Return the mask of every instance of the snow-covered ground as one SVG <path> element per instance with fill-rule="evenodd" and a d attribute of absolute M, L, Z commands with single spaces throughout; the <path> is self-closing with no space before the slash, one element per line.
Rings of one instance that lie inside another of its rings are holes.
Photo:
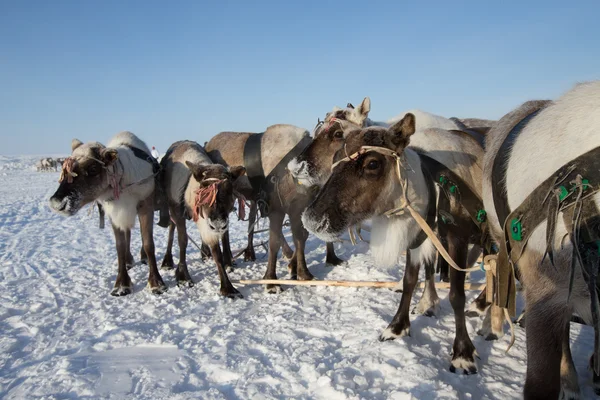
<path fill-rule="evenodd" d="M 49 398 L 238 399 L 285 398 L 360 399 L 507 399 L 520 397 L 526 367 L 524 330 L 516 327 L 516 343 L 508 355 L 504 353 L 509 341 L 508 335 L 496 342 L 487 342 L 475 334 L 481 319 L 468 319 L 468 328 L 480 356 L 478 375 L 468 376 L 451 374 L 448 369 L 454 332 L 454 320 L 446 291 L 439 291 L 442 299 L 440 317 L 411 316 L 412 336 L 381 344 L 377 335 L 385 328 L 398 307 L 400 294 L 386 289 L 307 287 L 289 287 L 280 295 L 267 295 L 260 286 L 239 286 L 245 299 L 231 300 L 219 297 L 215 263 L 201 261 L 196 247 L 188 247 L 190 273 L 198 285 L 187 289 L 177 288 L 172 272 L 161 272 L 170 291 L 158 297 L 146 291 L 147 267 L 139 264 L 130 271 L 135 287 L 134 294 L 119 299 L 108 295 L 116 277 L 116 254 L 111 229 L 98 230 L 96 214 L 83 209 L 76 217 L 64 218 L 51 212 L 46 202 L 57 186 L 58 173 L 36 173 L 32 166 L 39 157 L 0 157 L 0 398 L 15 399 Z M 337 253 L 349 262 L 344 266 L 332 268 L 324 265 L 325 244 L 311 237 L 308 246 L 308 266 L 318 279 L 374 280 L 391 281 L 401 279 L 401 269 L 382 269 L 374 266 L 366 245 L 336 244 Z M 585 398 L 593 398 L 587 364 L 594 340 L 591 329 L 573 323 L 571 334 L 573 353 Z M 258 249 L 259 261 L 252 263 L 239 262 L 230 279 L 255 279 L 263 276 L 266 262 L 264 250 Z M 246 223 L 232 223 L 232 249 L 244 247 Z M 166 229 L 155 227 L 157 258 L 161 261 L 166 243 Z M 283 279 L 287 277 L 286 261 L 280 259 L 278 272 Z M 139 251 L 140 240 L 138 230 L 133 234 L 134 255 Z M 190 224 L 191 237 L 200 237 Z M 474 280 L 483 278 L 475 273 Z"/>

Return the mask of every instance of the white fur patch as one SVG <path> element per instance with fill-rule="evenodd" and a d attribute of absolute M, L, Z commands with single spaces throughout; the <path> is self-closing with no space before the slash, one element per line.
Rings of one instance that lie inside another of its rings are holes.
<path fill-rule="evenodd" d="M 398 334 L 393 333 L 392 329 L 388 327 L 382 332 L 380 336 L 380 340 L 392 340 L 410 335 L 410 328 L 408 327 L 404 329 Z"/>
<path fill-rule="evenodd" d="M 451 361 L 451 365 L 455 367 L 456 369 L 460 369 L 464 370 L 469 371 L 469 369 L 473 367 L 477 368 L 476 362 L 468 360 L 461 357 L 457 357 Z"/>

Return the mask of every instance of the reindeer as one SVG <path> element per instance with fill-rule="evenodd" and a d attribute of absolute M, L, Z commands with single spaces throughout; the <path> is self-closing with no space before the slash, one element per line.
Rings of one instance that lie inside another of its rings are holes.
<path fill-rule="evenodd" d="M 388 126 L 395 121 L 401 120 L 408 112 L 403 113 L 387 122 L 374 122 L 367 117 L 370 110 L 370 100 L 367 96 L 357 109 L 350 102 L 345 110 L 334 106 L 333 112 L 328 112 L 323 122 L 317 125 L 313 142 L 297 157 L 290 161 L 288 168 L 296 180 L 301 184 L 309 187 L 313 186 L 320 187 L 324 185 L 331 173 L 334 155 L 343 147 L 345 138 L 349 132 L 360 128 L 356 123 L 362 122 L 363 126 Z M 414 312 L 429 316 L 437 314 L 439 298 L 435 289 L 435 282 L 433 278 L 433 264 L 425 264 L 426 287 L 420 300 Z M 417 110 L 409 112 L 417 116 L 415 130 L 419 132 L 431 128 L 447 127 L 457 131 L 460 126 L 463 132 L 466 128 L 460 122 L 452 121 L 440 116 Z M 488 305 L 485 301 L 485 290 L 478 302 L 472 304 L 472 315 L 479 315 L 483 313 Z M 480 247 L 475 245 L 469 253 L 468 265 L 473 265 L 480 253 Z M 442 280 L 449 281 L 447 263 L 440 257 Z M 479 332 L 491 340 L 494 336 L 484 328 Z M 408 308 L 406 308 L 406 315 L 401 319 L 408 320 Z M 471 132 L 475 139 L 479 141 L 479 137 Z"/>
<path fill-rule="evenodd" d="M 312 199 L 313 193 L 308 188 L 297 185 L 290 173 L 282 168 L 275 176 L 275 183 L 266 183 L 273 185 L 265 200 L 268 205 L 269 223 L 269 249 L 268 264 L 264 279 L 277 279 L 276 270 L 277 255 L 280 248 L 285 242 L 281 231 L 285 214 L 289 215 L 295 248 L 289 266 L 292 279 L 312 280 L 313 276 L 306 266 L 304 249 L 308 234 L 302 225 L 301 214 L 305 207 Z M 273 170 L 281 166 L 281 161 L 298 143 L 311 141 L 307 130 L 290 125 L 280 124 L 269 127 L 262 135 L 260 142 L 261 165 L 263 170 L 264 176 L 268 176 Z M 208 142 L 206 149 L 212 160 L 223 165 L 244 165 L 248 171 L 247 161 L 244 156 L 244 148 L 252 133 L 222 132 Z M 244 197 L 257 201 L 256 192 L 250 182 L 250 177 L 245 176 L 236 181 L 236 188 Z M 333 264 L 338 264 L 342 262 L 334 253 L 332 243 L 328 243 L 326 262 Z M 267 285 L 266 290 L 270 293 L 275 293 L 281 290 L 278 285 Z M 250 234 L 249 239 L 249 250 L 252 246 Z"/>
<path fill-rule="evenodd" d="M 152 162 L 149 150 L 145 143 L 131 132 L 121 132 L 110 140 L 107 147 L 97 142 L 83 143 L 75 138 L 72 142 L 72 154 L 63 164 L 59 187 L 49 201 L 52 209 L 58 213 L 67 216 L 73 216 L 84 206 L 95 201 L 101 204 L 104 211 L 111 219 L 116 244 L 118 259 L 118 273 L 114 288 L 110 294 L 114 296 L 124 296 L 132 293 L 133 285 L 127 271 L 127 265 L 133 262 L 130 250 L 131 230 L 135 223 L 135 216 L 139 217 L 143 248 L 149 267 L 148 285 L 153 294 L 160 294 L 167 290 L 156 265 L 153 230 L 155 179 L 158 173 L 158 164 Z"/>
<path fill-rule="evenodd" d="M 414 135 L 414 146 L 407 147 L 415 132 L 415 116 L 409 113 L 389 128 L 374 126 L 353 130 L 347 134 L 343 149 L 337 152 L 331 175 L 302 216 L 303 223 L 310 232 L 325 240 L 333 240 L 350 227 L 372 218 L 371 249 L 378 264 L 395 265 L 402 253 L 406 251 L 406 270 L 403 282 L 403 294 L 400 306 L 390 325 L 380 336 L 380 340 L 391 340 L 409 334 L 408 306 L 417 281 L 420 264 L 432 263 L 436 250 L 430 239 L 420 239 L 421 231 L 411 217 L 388 211 L 400 209 L 408 200 L 422 217 L 442 212 L 451 220 L 438 228 L 447 245 L 450 256 L 463 270 L 467 263 L 468 245 L 480 232 L 462 203 L 451 196 L 437 208 L 435 197 L 446 198 L 439 187 L 435 185 L 432 165 L 448 176 L 454 176 L 462 182 L 458 185 L 460 193 L 480 194 L 480 185 L 482 149 L 470 136 L 462 133 L 431 128 Z M 450 296 L 456 319 L 456 334 L 450 371 L 463 370 L 466 374 L 475 373 L 477 369 L 474 358 L 476 351 L 466 331 L 464 305 L 465 301 L 464 286 L 465 272 L 451 269 L 450 274 L 451 285 Z"/>
<path fill-rule="evenodd" d="M 233 188 L 235 180 L 245 172 L 243 167 L 228 168 L 212 162 L 205 151 L 198 143 L 191 141 L 180 141 L 173 144 L 161 160 L 162 179 L 167 195 L 171 219 L 167 249 L 162 264 L 163 269 L 173 269 L 172 247 L 175 227 L 177 229 L 180 255 L 175 274 L 178 285 L 186 285 L 190 287 L 194 284 L 187 268 L 186 253 L 188 238 L 186 228 L 186 216 L 191 217 L 198 227 L 203 243 L 209 246 L 218 270 L 220 281 L 220 295 L 233 298 L 243 296 L 231 285 L 225 268 L 232 265 L 232 260 L 228 234 L 229 214 L 233 209 L 235 199 Z M 219 239 L 223 244 L 223 253 L 219 246 Z"/>
<path fill-rule="evenodd" d="M 569 336 L 570 315 L 574 312 L 593 325 L 596 333 L 595 350 L 590 363 L 594 370 L 593 381 L 596 393 L 600 395 L 600 375 L 597 278 L 598 270 L 598 236 L 600 197 L 599 191 L 600 129 L 600 81 L 578 85 L 554 102 L 546 101 L 528 101 L 500 119 L 488 134 L 488 144 L 484 159 L 483 193 L 491 233 L 500 246 L 498 261 L 499 272 L 504 271 L 510 276 L 509 259 L 518 267 L 523 285 L 527 311 L 526 335 L 528 360 L 524 392 L 525 399 L 579 399 L 580 395 L 577 373 L 570 353 Z M 500 291 L 496 294 L 499 305 L 511 308 L 505 292 Z"/>

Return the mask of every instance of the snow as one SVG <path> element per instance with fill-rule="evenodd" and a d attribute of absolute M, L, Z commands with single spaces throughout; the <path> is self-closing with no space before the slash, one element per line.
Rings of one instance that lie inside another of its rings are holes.
<path fill-rule="evenodd" d="M 50 398 L 171 399 L 270 399 L 274 398 L 361 399 L 505 399 L 521 397 L 526 366 L 524 330 L 516 326 L 516 344 L 505 356 L 510 334 L 492 343 L 476 335 L 482 319 L 468 319 L 468 328 L 479 355 L 479 373 L 469 377 L 448 372 L 454 331 L 454 320 L 446 291 L 441 290 L 440 317 L 411 316 L 411 336 L 381 343 L 377 339 L 397 310 L 401 294 L 385 289 L 326 287 L 288 287 L 279 295 L 267 295 L 260 286 L 238 286 L 245 299 L 222 299 L 218 294 L 218 279 L 214 262 L 201 262 L 198 250 L 190 243 L 188 262 L 196 287 L 178 289 L 172 272 L 160 271 L 170 291 L 158 297 L 146 291 L 147 266 L 137 265 L 130 271 L 135 287 L 133 294 L 119 299 L 109 295 L 116 276 L 116 254 L 111 229 L 98 230 L 97 215 L 84 210 L 70 219 L 52 213 L 46 202 L 57 186 L 58 172 L 36 173 L 32 167 L 39 157 L 0 157 L 0 399 Z M 308 243 L 307 262 L 312 273 L 319 279 L 400 281 L 402 268 L 383 269 L 375 267 L 364 242 L 354 247 L 346 241 L 335 246 L 339 255 L 348 261 L 347 265 L 333 268 L 324 265 L 325 245 L 311 236 Z M 594 396 L 587 366 L 594 335 L 591 328 L 572 323 L 571 336 L 573 354 L 585 399 Z M 230 279 L 255 279 L 263 277 L 266 261 L 264 250 L 259 247 L 257 263 L 245 263 L 240 260 Z M 232 221 L 232 247 L 235 251 L 245 245 L 246 223 Z M 164 255 L 167 231 L 155 226 L 155 237 L 158 260 Z M 132 251 L 137 256 L 141 244 L 138 230 L 134 231 Z M 278 271 L 281 278 L 287 278 L 286 262 L 280 259 Z M 196 240 L 199 236 L 190 223 L 189 231 Z M 472 280 L 479 281 L 484 277 L 475 272 Z M 470 291 L 469 301 L 477 294 Z"/>

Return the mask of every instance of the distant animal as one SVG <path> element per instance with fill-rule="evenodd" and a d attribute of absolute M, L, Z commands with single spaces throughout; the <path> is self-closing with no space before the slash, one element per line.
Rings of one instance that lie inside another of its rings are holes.
<path fill-rule="evenodd" d="M 227 297 L 241 297 L 239 291 L 233 287 L 227 276 L 226 267 L 232 267 L 232 256 L 228 237 L 229 215 L 234 207 L 234 183 L 246 170 L 242 167 L 237 166 L 229 168 L 212 162 L 204 149 L 198 143 L 191 141 L 180 141 L 171 145 L 161 161 L 163 185 L 167 194 L 171 219 L 167 249 L 162 265 L 163 268 L 170 269 L 174 267 L 172 248 L 175 227 L 177 229 L 180 255 L 175 274 L 178 284 L 192 286 L 193 282 L 188 270 L 186 259 L 186 250 L 188 242 L 186 227 L 186 217 L 192 218 L 198 227 L 203 243 L 209 246 L 218 270 L 220 281 L 220 294 Z M 219 246 L 219 240 L 223 245 L 223 252 Z"/>
<path fill-rule="evenodd" d="M 509 260 L 514 262 L 519 271 L 523 285 L 527 311 L 526 333 L 527 343 L 527 370 L 524 392 L 525 399 L 580 399 L 580 390 L 577 374 L 570 351 L 570 317 L 573 311 L 594 327 L 596 339 L 591 363 L 595 392 L 600 395 L 599 322 L 598 288 L 600 205 L 600 80 L 578 85 L 555 101 L 531 101 L 523 104 L 500 119 L 486 135 L 487 145 L 484 161 L 483 192 L 491 233 L 500 246 L 498 261 L 500 271 L 506 271 L 505 287 L 510 290 L 513 282 Z M 504 306 L 510 306 L 508 292 L 500 291 L 497 300 Z"/>
<path fill-rule="evenodd" d="M 158 270 L 156 262 L 153 235 L 154 198 L 159 167 L 158 162 L 154 161 L 146 144 L 131 132 L 121 132 L 112 138 L 106 146 L 97 142 L 83 143 L 75 138 L 72 142 L 72 153 L 63 164 L 59 187 L 49 201 L 52 209 L 58 213 L 67 216 L 73 216 L 85 205 L 97 201 L 111 220 L 116 243 L 118 262 L 118 272 L 114 288 L 110 293 L 114 296 L 124 296 L 132 293 L 133 285 L 126 268 L 134 262 L 130 250 L 131 230 L 134 226 L 136 214 L 139 218 L 142 236 L 143 250 L 149 266 L 148 286 L 153 293 L 160 294 L 167 290 Z"/>
<path fill-rule="evenodd" d="M 53 158 L 47 157 L 40 159 L 36 165 L 37 172 L 38 171 L 48 171 L 55 170 L 56 168 L 56 162 Z"/>
<path fill-rule="evenodd" d="M 475 201 L 480 194 L 481 162 L 483 150 L 475 140 L 464 133 L 436 128 L 427 128 L 416 132 L 416 119 L 413 113 L 407 113 L 390 127 L 372 126 L 352 130 L 346 136 L 343 148 L 336 153 L 332 172 L 314 200 L 303 213 L 302 219 L 307 229 L 324 240 L 333 240 L 350 227 L 368 219 L 372 219 L 371 250 L 378 264 L 395 265 L 406 249 L 406 269 L 403 281 L 403 294 L 399 309 L 389 326 L 380 336 L 380 340 L 389 340 L 408 335 L 410 331 L 409 310 L 411 297 L 416 285 L 421 264 L 431 265 L 437 250 L 409 215 L 401 214 L 406 199 L 432 227 L 437 215 L 444 215 L 448 222 L 438 222 L 437 227 L 452 259 L 463 269 L 467 266 L 468 244 L 479 240 L 482 231 L 473 221 L 472 214 L 477 211 L 463 204 L 467 197 Z M 450 269 L 450 300 L 455 314 L 456 332 L 450 371 L 461 370 L 467 374 L 476 372 L 475 348 L 469 337 L 465 324 L 464 272 Z M 437 299 L 427 299 L 433 306 Z"/>
<path fill-rule="evenodd" d="M 285 214 L 289 215 L 295 248 L 290 263 L 291 278 L 295 279 L 310 280 L 314 277 L 307 268 L 304 251 L 308 233 L 302 225 L 301 214 L 306 206 L 312 199 L 313 193 L 297 185 L 292 176 L 285 168 L 292 150 L 304 148 L 311 140 L 308 132 L 304 129 L 289 125 L 280 124 L 269 127 L 261 134 L 233 132 L 222 132 L 211 139 L 205 148 L 213 161 L 225 165 L 244 165 L 248 175 L 238 180 L 237 190 L 250 200 L 267 205 L 269 218 L 269 249 L 268 264 L 264 279 L 276 279 L 276 262 L 279 249 L 285 242 L 281 231 Z M 334 264 L 342 262 L 333 252 L 333 246 L 330 242 L 327 246 L 327 262 Z M 249 141 L 255 141 L 253 152 L 244 151 Z M 267 285 L 267 291 L 276 292 L 280 290 L 279 286 Z M 249 249 L 252 247 L 249 236 Z M 266 197 L 262 198 L 262 193 L 266 193 Z M 253 157 L 257 161 L 248 160 Z"/>

